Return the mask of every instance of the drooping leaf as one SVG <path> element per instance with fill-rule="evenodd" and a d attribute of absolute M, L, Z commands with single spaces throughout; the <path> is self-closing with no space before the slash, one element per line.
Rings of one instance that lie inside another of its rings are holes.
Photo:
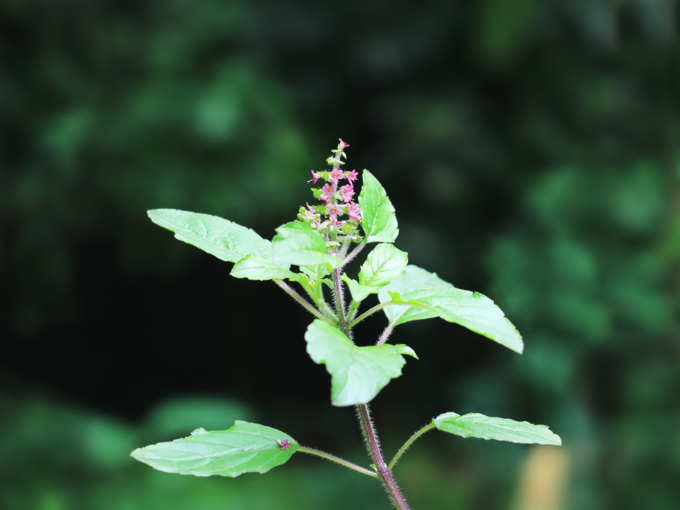
<path fill-rule="evenodd" d="M 374 294 L 378 292 L 378 288 L 375 287 L 365 286 L 350 278 L 346 274 L 342 274 L 341 279 L 348 285 L 352 298 L 355 302 L 359 302 L 363 300 L 371 294 Z"/>
<path fill-rule="evenodd" d="M 490 440 L 496 440 L 527 444 L 556 445 L 562 445 L 561 438 L 552 432 L 544 425 L 536 425 L 525 422 L 519 422 L 508 419 L 489 417 L 476 413 L 460 415 L 449 411 L 435 418 L 432 423 L 437 429 L 466 438 L 472 437 Z"/>
<path fill-rule="evenodd" d="M 307 223 L 298 221 L 293 221 L 276 229 L 277 233 L 273 240 L 273 258 L 276 262 L 302 266 L 313 266 L 321 264 L 329 264 L 334 268 L 340 264 L 340 259 L 335 256 L 328 254 L 324 238 Z"/>
<path fill-rule="evenodd" d="M 237 278 L 245 278 L 253 280 L 261 280 L 282 279 L 293 278 L 297 275 L 268 258 L 257 256 L 248 255 L 237 262 L 232 269 L 230 274 Z"/>
<path fill-rule="evenodd" d="M 263 473 L 286 462 L 297 449 L 298 443 L 288 435 L 270 427 L 237 420 L 229 430 L 207 432 L 203 429 L 197 429 L 188 437 L 137 449 L 131 453 L 132 457 L 160 471 L 199 476 L 208 476 L 215 475 L 235 477 L 248 472 Z M 284 441 L 283 446 L 276 441 Z"/>
<path fill-rule="evenodd" d="M 387 196 L 386 192 L 379 182 L 368 170 L 363 170 L 363 186 L 359 196 L 359 203 L 362 215 L 361 223 L 366 236 L 366 242 L 385 242 L 389 243 L 395 241 L 399 233 L 395 210 Z"/>
<path fill-rule="evenodd" d="M 493 301 L 481 294 L 456 288 L 432 274 L 428 277 L 425 271 L 419 268 L 409 271 L 410 265 L 404 273 L 379 291 L 378 296 L 381 303 L 392 301 L 403 304 L 403 306 L 388 306 L 384 310 L 389 321 L 397 325 L 416 320 L 439 317 L 449 322 L 456 323 L 485 336 L 518 353 L 523 351 L 522 336 Z M 424 284 L 409 286 L 410 282 L 423 281 L 443 282 L 443 284 Z"/>
<path fill-rule="evenodd" d="M 211 254 L 225 261 L 236 262 L 247 255 L 255 255 L 271 259 L 272 253 L 271 243 L 261 237 L 252 230 L 222 218 L 210 215 L 171 209 L 157 209 L 148 211 L 148 215 L 154 223 L 174 232 L 177 239 L 183 241 Z"/>
<path fill-rule="evenodd" d="M 364 286 L 381 288 L 386 285 L 403 273 L 408 263 L 408 254 L 396 248 L 391 244 L 379 244 L 370 252 L 359 273 L 359 283 Z"/>
<path fill-rule="evenodd" d="M 377 346 L 358 347 L 340 330 L 323 321 L 315 320 L 308 328 L 305 337 L 307 344 L 307 351 L 312 359 L 317 363 L 326 365 L 327 370 L 332 377 L 331 398 L 333 406 L 345 406 L 366 403 L 373 399 L 390 380 L 401 375 L 401 370 L 405 362 L 403 355 L 407 354 L 415 357 L 415 353 L 408 346 L 384 344 Z"/>

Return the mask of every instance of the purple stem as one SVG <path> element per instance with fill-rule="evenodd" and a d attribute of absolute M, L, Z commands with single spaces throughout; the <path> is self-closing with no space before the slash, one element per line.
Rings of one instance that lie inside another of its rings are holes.
<path fill-rule="evenodd" d="M 401 317 L 410 307 L 410 306 L 404 309 L 395 319 L 395 320 L 390 323 L 381 336 L 375 346 L 379 346 L 384 344 L 394 328 L 395 325 Z"/>
<path fill-rule="evenodd" d="M 357 408 L 364 437 L 367 443 L 368 449 L 378 472 L 390 496 L 398 509 L 399 510 L 409 510 L 408 506 L 385 463 L 382 456 L 378 442 L 377 436 L 370 418 L 370 412 L 367 404 L 358 404 Z"/>

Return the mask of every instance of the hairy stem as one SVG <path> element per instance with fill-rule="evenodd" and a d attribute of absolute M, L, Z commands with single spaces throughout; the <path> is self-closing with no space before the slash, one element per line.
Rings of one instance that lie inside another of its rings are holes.
<path fill-rule="evenodd" d="M 380 450 L 377 434 L 371 421 L 369 409 L 367 404 L 358 404 L 357 409 L 358 413 L 363 435 L 366 441 L 368 450 L 373 460 L 379 475 L 383 482 L 391 498 L 398 510 L 409 510 L 408 506 L 385 463 Z"/>
<path fill-rule="evenodd" d="M 318 310 L 301 296 L 292 288 L 288 285 L 280 280 L 274 279 L 273 281 L 280 287 L 297 301 L 304 307 L 314 315 L 318 318 L 332 325 L 336 325 L 332 321 Z"/>
<path fill-rule="evenodd" d="M 349 332 L 343 330 L 348 329 L 345 316 L 345 309 L 343 291 L 342 286 L 342 282 L 340 276 L 341 270 L 336 268 L 333 272 L 334 278 L 334 287 L 336 298 L 336 303 L 337 313 L 340 323 L 342 329 L 346 334 Z"/>
<path fill-rule="evenodd" d="M 365 312 L 357 318 L 351 322 L 347 327 L 352 328 L 357 324 L 366 318 L 378 311 L 386 307 L 399 304 L 391 301 L 390 302 L 382 303 L 377 305 Z"/>
<path fill-rule="evenodd" d="M 395 325 L 401 317 L 410 307 L 407 307 L 392 321 L 384 331 L 375 346 L 379 346 L 384 344 L 394 328 Z"/>
<path fill-rule="evenodd" d="M 366 245 L 366 241 L 364 240 L 348 255 L 344 259 L 338 268 L 339 269 L 340 269 L 348 263 L 352 261 L 365 246 Z"/>
<path fill-rule="evenodd" d="M 400 449 L 389 464 L 387 470 L 391 471 L 399 459 L 408 448 L 422 435 L 432 429 L 435 428 L 435 424 L 430 423 L 413 434 Z"/>
<path fill-rule="evenodd" d="M 339 464 L 371 477 L 376 478 L 380 478 L 380 475 L 375 472 L 362 467 L 338 457 L 319 450 L 314 449 L 301 446 L 298 446 L 297 451 L 320 457 Z"/>

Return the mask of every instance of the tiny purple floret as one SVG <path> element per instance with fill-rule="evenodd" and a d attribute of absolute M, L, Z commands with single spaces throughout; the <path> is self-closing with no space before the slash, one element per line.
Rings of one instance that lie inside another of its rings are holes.
<path fill-rule="evenodd" d="M 340 148 L 343 149 L 346 147 L 349 147 L 350 145 L 346 143 L 340 138 L 339 137 L 340 144 Z"/>
<path fill-rule="evenodd" d="M 277 440 L 277 444 L 278 443 L 282 450 L 286 450 L 291 446 L 290 442 L 286 439 L 282 439 L 284 440 Z"/>
<path fill-rule="evenodd" d="M 354 194 L 354 189 L 351 183 L 349 184 L 341 187 L 340 190 L 342 195 L 342 200 L 346 203 L 351 201 Z"/>
<path fill-rule="evenodd" d="M 313 177 L 314 178 L 306 182 L 311 182 L 314 184 L 316 183 L 318 179 L 322 177 L 323 176 L 319 173 L 317 173 L 312 170 L 311 171 Z"/>
<path fill-rule="evenodd" d="M 323 192 L 319 197 L 319 199 L 326 202 L 326 203 L 330 202 L 332 196 L 336 193 L 336 189 L 330 185 L 329 184 L 325 184 L 322 188 L 322 192 Z"/>
<path fill-rule="evenodd" d="M 357 180 L 358 176 L 358 172 L 355 171 L 357 170 L 352 170 L 352 171 L 347 173 L 346 178 L 351 182 Z"/>
<path fill-rule="evenodd" d="M 355 203 L 352 203 L 347 206 L 348 208 L 348 214 L 350 218 L 357 220 L 361 220 L 361 211 L 359 205 Z"/>

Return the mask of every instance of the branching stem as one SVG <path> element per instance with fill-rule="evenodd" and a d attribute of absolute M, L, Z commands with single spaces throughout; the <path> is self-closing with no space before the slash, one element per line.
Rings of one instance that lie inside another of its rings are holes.
<path fill-rule="evenodd" d="M 380 478 L 379 474 L 333 455 L 324 452 L 316 449 L 298 446 L 297 451 L 320 457 L 339 464 L 371 477 L 376 478 Z"/>
<path fill-rule="evenodd" d="M 434 424 L 431 423 L 426 426 L 422 428 L 411 436 L 396 454 L 388 466 L 388 471 L 391 471 L 399 459 L 408 448 L 421 436 L 425 433 L 435 428 Z"/>
<path fill-rule="evenodd" d="M 397 305 L 402 305 L 404 304 L 391 302 L 382 303 L 377 305 L 365 312 L 356 319 L 351 322 L 347 327 L 352 328 L 357 324 L 366 318 L 378 311 L 388 306 Z"/>
<path fill-rule="evenodd" d="M 334 278 L 334 287 L 336 298 L 336 307 L 341 329 L 345 330 L 348 329 L 345 316 L 345 309 L 343 292 L 342 285 L 341 274 L 340 276 L 341 270 L 336 268 L 333 272 Z"/>
<path fill-rule="evenodd" d="M 301 296 L 292 288 L 288 285 L 280 280 L 274 279 L 273 281 L 287 293 L 297 301 L 315 316 L 320 319 L 332 325 L 336 325 L 332 321 L 318 310 L 306 300 Z"/>
<path fill-rule="evenodd" d="M 383 333 L 376 344 L 377 347 L 385 343 L 395 326 L 395 325 L 402 316 L 410 307 L 410 306 L 402 311 L 388 326 Z"/>
<path fill-rule="evenodd" d="M 338 268 L 339 269 L 340 269 L 353 260 L 361 251 L 365 246 L 367 241 L 363 240 L 349 255 L 347 255 Z"/>

